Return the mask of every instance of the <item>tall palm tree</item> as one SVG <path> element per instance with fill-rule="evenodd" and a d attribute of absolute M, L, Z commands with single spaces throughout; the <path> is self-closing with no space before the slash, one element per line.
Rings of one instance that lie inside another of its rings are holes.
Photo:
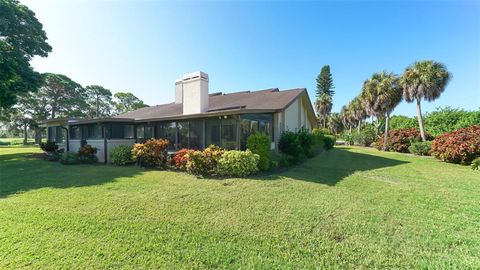
<path fill-rule="evenodd" d="M 419 61 L 414 63 L 405 70 L 400 80 L 400 84 L 403 89 L 403 97 L 408 102 L 412 102 L 416 101 L 417 105 L 417 114 L 420 132 L 423 141 L 426 141 L 421 108 L 421 100 L 424 99 L 429 102 L 438 98 L 445 89 L 448 83 L 451 78 L 451 74 L 447 70 L 446 66 L 441 63 L 430 60 L 426 60 L 424 61 Z"/>
<path fill-rule="evenodd" d="M 326 126 L 326 122 L 328 114 L 331 112 L 332 106 L 332 100 L 331 96 L 325 93 L 322 93 L 317 99 L 315 103 L 315 108 L 317 112 L 318 115 L 322 117 L 323 121 L 323 128 L 327 127 Z"/>
<path fill-rule="evenodd" d="M 373 74 L 371 78 L 364 83 L 364 87 L 361 94 L 362 100 L 363 100 L 370 115 L 374 115 L 378 119 L 385 118 L 384 142 L 387 140 L 389 124 L 389 118 L 391 113 L 400 102 L 402 99 L 402 90 L 399 84 L 399 79 L 397 75 L 383 71 L 384 72 Z M 383 145 L 383 150 L 386 150 L 386 144 Z"/>

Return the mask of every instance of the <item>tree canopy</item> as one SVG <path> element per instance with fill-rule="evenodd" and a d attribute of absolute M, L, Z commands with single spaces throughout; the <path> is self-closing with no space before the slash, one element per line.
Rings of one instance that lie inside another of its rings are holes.
<path fill-rule="evenodd" d="M 89 117 L 106 117 L 111 115 L 113 103 L 112 102 L 112 95 L 111 91 L 101 86 L 97 85 L 92 85 L 85 87 L 86 93 L 88 97 L 88 102 L 89 108 L 87 113 Z"/>
<path fill-rule="evenodd" d="M 7 109 L 16 103 L 18 96 L 24 95 L 30 91 L 36 91 L 42 82 L 41 75 L 33 70 L 29 62 L 34 55 L 45 57 L 52 49 L 47 42 L 47 38 L 42 25 L 35 17 L 35 13 L 20 3 L 16 0 L 2 0 L 0 3 L 0 12 L 1 16 L 0 21 L 0 109 L 3 110 Z"/>
<path fill-rule="evenodd" d="M 119 92 L 114 95 L 114 96 L 116 100 L 115 102 L 115 106 L 117 111 L 117 113 L 123 113 L 134 110 L 139 109 L 145 107 L 149 107 L 144 102 L 137 97 L 131 93 L 127 92 Z"/>
<path fill-rule="evenodd" d="M 324 65 L 321 70 L 320 74 L 318 75 L 316 80 L 317 84 L 316 96 L 319 97 L 323 94 L 328 94 L 329 96 L 333 96 L 334 94 L 334 87 L 333 80 L 329 65 Z"/>

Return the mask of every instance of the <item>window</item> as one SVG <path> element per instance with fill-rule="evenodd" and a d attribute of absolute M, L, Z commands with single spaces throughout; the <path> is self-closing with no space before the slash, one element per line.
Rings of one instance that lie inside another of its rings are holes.
<path fill-rule="evenodd" d="M 216 119 L 212 118 L 206 120 L 206 128 L 205 132 L 206 136 L 206 143 L 205 145 L 206 147 L 212 144 L 218 146 L 220 146 L 220 119 Z"/>
<path fill-rule="evenodd" d="M 102 139 L 103 137 L 103 130 L 101 125 L 99 124 L 94 124 L 92 125 L 88 125 L 85 127 L 87 131 L 87 134 L 86 139 Z"/>
<path fill-rule="evenodd" d="M 241 116 L 241 122 L 240 120 L 241 125 L 240 130 L 240 147 L 242 150 L 246 149 L 247 140 L 250 135 L 258 132 L 266 134 L 270 136 L 273 142 L 273 114 L 247 114 Z"/>
<path fill-rule="evenodd" d="M 194 149 L 199 149 L 203 148 L 204 138 L 204 121 L 202 120 L 192 120 L 194 121 L 190 121 L 189 132 L 189 148 Z"/>
<path fill-rule="evenodd" d="M 137 139 L 144 139 L 145 137 L 144 131 L 144 127 L 143 125 L 141 126 L 137 126 L 136 129 L 137 135 Z"/>
<path fill-rule="evenodd" d="M 178 133 L 178 142 L 177 149 L 185 148 L 189 148 L 188 138 L 189 132 L 189 122 L 187 121 L 182 121 L 177 123 Z"/>
<path fill-rule="evenodd" d="M 156 138 L 159 139 L 165 139 L 169 141 L 170 142 L 169 146 L 169 150 L 174 150 L 177 142 L 176 138 L 177 134 L 176 131 L 177 133 L 176 123 L 174 122 L 163 122 L 165 123 L 161 123 L 157 124 L 157 131 Z"/>
<path fill-rule="evenodd" d="M 78 126 L 71 126 L 70 129 L 70 138 L 75 140 L 80 139 L 81 139 L 81 134 L 80 127 Z"/>
<path fill-rule="evenodd" d="M 110 131 L 110 138 L 113 139 L 134 139 L 134 126 L 130 124 L 118 124 L 116 123 L 111 125 Z"/>
<path fill-rule="evenodd" d="M 236 123 L 236 119 L 232 118 L 227 118 L 229 119 L 222 119 L 221 122 L 221 147 L 225 148 L 226 149 L 236 149 L 237 143 L 236 139 L 237 137 Z"/>

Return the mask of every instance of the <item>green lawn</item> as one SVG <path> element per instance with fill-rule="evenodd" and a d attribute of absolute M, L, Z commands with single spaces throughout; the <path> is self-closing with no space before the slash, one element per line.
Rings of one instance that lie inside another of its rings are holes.
<path fill-rule="evenodd" d="M 178 172 L 148 171 L 133 167 L 117 167 L 101 165 L 85 165 L 67 166 L 35 159 L 29 155 L 37 150 L 27 147 L 13 148 L 1 147 L 0 155 L 0 269 L 39 268 L 88 269 L 122 268 L 135 269 L 225 268 L 238 269 L 310 269 L 314 268 L 343 269 L 480 269 L 480 174 L 465 166 L 442 163 L 434 159 L 394 153 L 383 153 L 373 149 L 350 147 L 336 148 L 284 173 L 247 179 L 201 180 Z"/>

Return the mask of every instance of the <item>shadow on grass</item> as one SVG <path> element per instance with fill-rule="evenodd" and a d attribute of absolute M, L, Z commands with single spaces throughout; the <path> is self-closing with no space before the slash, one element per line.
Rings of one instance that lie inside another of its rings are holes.
<path fill-rule="evenodd" d="M 51 162 L 39 159 L 34 156 L 38 154 L 26 153 L 0 154 L 0 199 L 10 195 L 22 193 L 31 190 L 49 187 L 54 188 L 64 188 L 100 185 L 109 182 L 115 181 L 116 178 L 123 177 L 132 177 L 142 172 L 142 170 L 134 166 L 128 167 L 119 167 L 100 165 L 63 165 L 58 162 Z"/>
<path fill-rule="evenodd" d="M 316 157 L 308 160 L 304 163 L 298 166 L 292 168 L 286 171 L 262 178 L 257 178 L 260 180 L 275 180 L 284 177 L 333 186 L 337 184 L 340 181 L 357 171 L 366 171 L 405 164 L 409 162 L 368 154 L 352 152 L 349 147 L 343 147 L 341 148 L 335 148 Z"/>

